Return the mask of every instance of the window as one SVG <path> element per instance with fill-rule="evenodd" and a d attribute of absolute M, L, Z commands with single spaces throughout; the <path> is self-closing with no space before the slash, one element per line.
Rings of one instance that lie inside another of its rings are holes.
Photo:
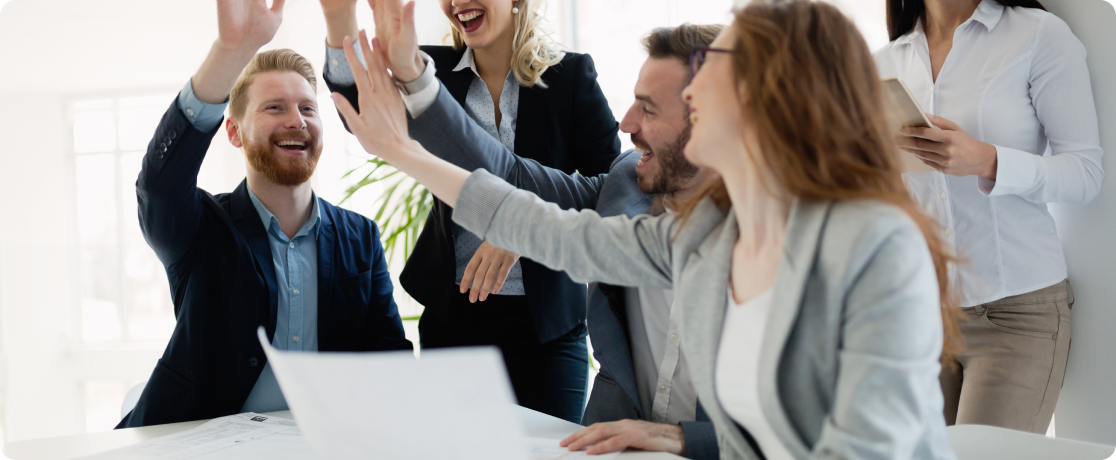
<path fill-rule="evenodd" d="M 71 105 L 73 144 L 73 163 L 76 219 L 78 296 L 76 304 L 80 326 L 79 336 L 84 343 L 166 341 L 176 325 L 164 268 L 145 242 L 138 225 L 135 183 L 149 139 L 173 95 L 162 95 L 74 101 Z"/>

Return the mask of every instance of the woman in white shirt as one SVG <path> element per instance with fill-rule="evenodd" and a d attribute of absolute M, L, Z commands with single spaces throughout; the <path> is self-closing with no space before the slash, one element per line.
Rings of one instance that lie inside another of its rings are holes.
<path fill-rule="evenodd" d="M 1051 419 L 1064 376 L 1070 336 L 1070 308 L 1073 302 L 1064 255 L 1047 202 L 1087 203 L 1097 195 L 1103 176 L 1096 114 L 1083 47 L 1063 21 L 1048 12 L 1035 0 L 888 0 L 888 18 L 891 43 L 874 55 L 882 76 L 903 79 L 939 129 L 905 128 L 899 145 L 937 171 L 910 173 L 905 178 L 915 198 L 940 223 L 943 237 L 965 262 L 950 272 L 961 291 L 961 304 L 969 315 L 960 324 L 967 348 L 941 375 L 947 422 L 987 424 L 1044 434 Z"/>
<path fill-rule="evenodd" d="M 694 128 L 683 155 L 719 175 L 674 214 L 602 217 L 594 211 L 565 211 L 480 169 L 471 174 L 436 158 L 409 137 L 404 107 L 380 54 L 367 56 L 369 70 L 358 77 L 359 111 L 335 93 L 334 99 L 362 146 L 418 180 L 454 209 L 454 222 L 495 244 L 567 273 L 574 279 L 675 290 L 675 308 L 681 308 L 679 335 L 698 397 L 715 426 L 722 458 L 953 459 L 946 435 L 938 377 L 943 346 L 953 334 L 946 252 L 934 221 L 921 212 L 901 181 L 894 130 L 884 112 L 884 95 L 871 55 L 855 26 L 832 5 L 808 0 L 753 2 L 740 11 L 709 48 L 696 49 L 691 57 L 692 84 L 683 92 Z M 553 173 L 546 178 L 572 190 L 585 188 L 597 178 Z M 589 454 L 609 450 L 609 446 L 593 445 Z"/>

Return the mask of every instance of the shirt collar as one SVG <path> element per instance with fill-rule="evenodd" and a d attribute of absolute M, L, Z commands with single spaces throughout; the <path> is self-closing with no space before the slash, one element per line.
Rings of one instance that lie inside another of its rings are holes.
<path fill-rule="evenodd" d="M 251 201 L 257 212 L 266 230 L 279 236 L 286 240 L 286 235 L 282 233 L 277 219 L 274 215 L 259 199 L 254 193 L 250 187 L 246 187 Z M 320 204 L 316 194 L 312 191 L 312 201 L 313 205 L 311 209 L 312 214 L 295 235 L 295 238 L 302 236 L 308 235 L 312 233 L 314 238 L 317 238 L 320 230 L 321 215 L 320 210 Z"/>
<path fill-rule="evenodd" d="M 461 71 L 467 68 L 472 70 L 474 74 L 479 77 L 479 73 L 475 64 L 474 56 L 472 48 L 467 48 L 461 59 L 457 65 L 453 70 L 455 72 Z"/>
<path fill-rule="evenodd" d="M 1005 7 L 994 0 L 983 0 L 974 12 L 969 21 L 976 21 L 982 23 L 989 32 L 994 29 L 1002 17 Z M 925 37 L 924 31 L 921 19 L 919 19 L 912 30 L 896 40 L 896 44 L 906 44 L 915 40 L 916 38 Z"/>

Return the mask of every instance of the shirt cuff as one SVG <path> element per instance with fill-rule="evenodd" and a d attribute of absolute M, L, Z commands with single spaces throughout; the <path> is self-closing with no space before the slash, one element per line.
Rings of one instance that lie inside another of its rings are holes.
<path fill-rule="evenodd" d="M 434 62 L 426 53 L 422 53 L 422 57 L 426 63 L 426 68 L 419 78 L 414 81 L 405 84 L 407 91 L 405 92 L 401 91 L 403 101 L 412 119 L 415 119 L 422 115 L 436 100 L 440 87 L 436 79 Z"/>
<path fill-rule="evenodd" d="M 452 220 L 456 223 L 484 240 L 502 202 L 511 192 L 515 191 L 515 187 L 483 169 L 478 169 L 467 178 L 460 191 L 452 215 Z"/>
<path fill-rule="evenodd" d="M 196 97 L 192 88 L 192 78 L 180 92 L 178 96 L 178 102 L 183 114 L 195 129 L 201 132 L 210 132 L 222 122 L 224 110 L 228 103 L 228 97 L 224 102 L 217 104 L 209 104 L 201 101 Z"/>
<path fill-rule="evenodd" d="M 1031 153 L 994 144 L 997 152 L 997 167 L 996 182 L 983 178 L 978 178 L 978 188 L 984 194 L 990 196 L 1015 195 L 1024 193 L 1033 188 L 1038 174 L 1038 163 L 1042 158 Z"/>
<path fill-rule="evenodd" d="M 324 76 L 328 81 L 341 86 L 351 86 L 355 84 L 355 79 L 343 48 L 332 48 L 327 45 L 326 50 L 327 63 L 323 72 Z M 353 42 L 354 50 L 362 67 L 367 68 L 362 51 L 361 46 L 359 42 Z"/>

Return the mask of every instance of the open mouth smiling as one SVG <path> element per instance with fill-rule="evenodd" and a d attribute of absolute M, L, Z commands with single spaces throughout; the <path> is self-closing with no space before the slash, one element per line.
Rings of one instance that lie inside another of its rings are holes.
<path fill-rule="evenodd" d="M 305 151 L 309 145 L 309 141 L 304 139 L 282 139 L 274 142 L 272 144 L 287 151 Z"/>
<path fill-rule="evenodd" d="M 484 21 L 485 13 L 483 10 L 477 9 L 471 9 L 465 11 L 456 13 L 455 17 L 462 25 L 464 32 L 472 32 L 478 29 Z"/>

